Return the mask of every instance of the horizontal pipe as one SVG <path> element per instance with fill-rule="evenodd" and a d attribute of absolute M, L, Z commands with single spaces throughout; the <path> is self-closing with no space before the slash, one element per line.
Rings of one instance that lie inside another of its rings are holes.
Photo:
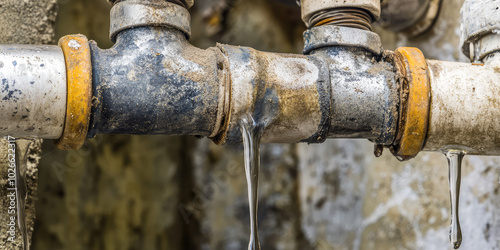
<path fill-rule="evenodd" d="M 269 120 L 269 124 L 262 137 L 263 142 L 281 142 L 290 143 L 304 141 L 312 142 L 323 141 L 326 137 L 326 133 L 321 131 L 328 127 L 328 123 L 330 108 L 330 91 L 328 70 L 324 61 L 320 58 L 310 56 L 262 52 L 250 48 L 235 46 L 221 45 L 219 46 L 227 57 L 227 69 L 231 85 L 230 92 L 231 99 L 229 118 L 226 135 L 219 141 L 233 143 L 242 141 L 239 123 L 240 119 L 249 113 L 256 121 Z"/>
<path fill-rule="evenodd" d="M 111 49 L 101 50 L 94 41 L 90 46 L 92 73 L 92 108 L 87 136 L 92 137 L 98 134 L 155 134 L 204 136 L 212 138 L 218 143 L 241 143 L 240 119 L 250 113 L 256 120 L 266 120 L 266 129 L 262 141 L 287 143 L 300 142 L 321 142 L 328 138 L 365 138 L 382 145 L 389 146 L 395 142 L 405 104 L 405 85 L 414 85 L 412 67 L 405 67 L 379 53 L 376 41 L 368 46 L 343 44 L 347 35 L 353 32 L 361 36 L 366 34 L 356 29 L 347 28 L 337 36 L 329 36 L 329 28 L 306 42 L 317 44 L 307 50 L 308 55 L 296 55 L 261 52 L 250 48 L 222 45 L 204 50 L 196 48 L 187 42 L 185 30 L 172 27 L 150 27 L 140 22 L 133 23 L 133 27 L 115 31 L 116 43 Z M 498 59 L 493 53 L 485 58 L 483 66 L 427 60 L 430 85 L 430 114 L 424 150 L 443 150 L 450 147 L 463 149 L 472 154 L 500 154 L 499 104 L 496 100 L 500 93 L 500 75 Z M 1 45 L 0 50 L 0 75 L 2 79 L 2 96 L 0 104 L 4 111 L 0 116 L 0 135 L 54 139 L 61 138 L 67 106 L 67 79 L 63 52 L 56 46 Z M 69 42 L 68 49 L 78 49 L 82 45 Z M 320 1 L 302 1 L 316 4 Z M 400 64 L 409 64 L 405 58 Z M 367 3 L 354 0 L 354 4 Z"/>
<path fill-rule="evenodd" d="M 364 49 L 340 46 L 324 47 L 312 51 L 310 55 L 296 55 L 261 52 L 248 48 L 223 45 L 205 50 L 190 46 L 181 30 L 158 27 L 140 27 L 119 32 L 114 48 L 100 50 L 95 43 L 91 44 L 93 80 L 93 103 L 88 137 L 101 133 L 191 135 L 212 137 L 219 143 L 236 143 L 241 141 L 239 119 L 249 112 L 256 118 L 269 111 L 271 122 L 264 133 L 263 142 L 321 142 L 327 138 L 366 138 L 383 145 L 389 145 L 394 141 L 399 114 L 400 90 L 396 68 L 382 57 Z M 495 101 L 500 93 L 500 73 L 497 60 L 492 56 L 485 66 L 427 60 L 431 85 L 430 117 L 424 150 L 442 150 L 448 147 L 459 147 L 473 154 L 500 154 L 500 122 L 500 104 Z M 0 45 L 0 54 L 3 97 L 0 102 L 4 111 L 0 123 L 4 135 L 57 139 L 61 136 L 66 108 L 66 81 L 64 57 L 60 48 L 55 46 L 30 46 Z"/>
<path fill-rule="evenodd" d="M 428 60 L 431 88 L 431 99 L 428 132 L 424 148 L 427 151 L 441 151 L 449 148 L 466 150 L 468 154 L 500 155 L 500 103 L 499 99 L 500 93 L 500 69 L 486 65 Z"/>
<path fill-rule="evenodd" d="M 310 55 L 299 55 L 262 52 L 249 48 L 223 45 L 205 50 L 198 49 L 190 45 L 181 31 L 162 27 L 139 27 L 118 32 L 116 45 L 108 50 L 100 50 L 95 43 L 91 45 L 93 72 L 94 103 L 90 121 L 89 138 L 100 133 L 190 135 L 211 137 L 218 143 L 241 143 L 240 119 L 248 113 L 256 119 L 270 119 L 262 138 L 263 142 L 285 143 L 306 142 L 321 142 L 330 137 L 367 138 L 387 146 L 394 140 L 397 124 L 399 96 L 394 67 L 364 49 L 339 47 L 331 50 L 325 49 Z"/>
<path fill-rule="evenodd" d="M 1 82 L 0 99 L 0 136 L 10 135 L 17 137 L 25 137 L 49 139 L 59 139 L 63 131 L 66 111 L 66 67 L 63 53 L 60 47 L 56 46 L 32 45 L 0 45 L 0 78 Z"/>

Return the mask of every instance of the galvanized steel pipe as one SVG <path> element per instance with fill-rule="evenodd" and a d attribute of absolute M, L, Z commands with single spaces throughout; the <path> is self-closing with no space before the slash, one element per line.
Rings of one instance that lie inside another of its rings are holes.
<path fill-rule="evenodd" d="M 94 100 L 88 137 L 92 137 L 99 133 L 114 134 L 159 134 L 211 136 L 215 135 L 221 122 L 224 103 L 223 75 L 218 62 L 223 59 L 220 50 L 212 49 L 204 50 L 196 48 L 187 42 L 185 34 L 178 30 L 172 28 L 158 27 L 138 27 L 121 31 L 117 36 L 117 41 L 113 48 L 105 50 L 99 49 L 96 43 L 91 43 L 93 74 L 93 92 Z"/>
<path fill-rule="evenodd" d="M 66 79 L 66 67 L 62 49 L 57 46 L 33 45 L 0 45 L 0 77 L 2 84 L 0 95 L 0 134 L 18 137 L 26 137 L 50 139 L 57 139 L 61 137 L 65 121 L 67 93 Z"/>
<path fill-rule="evenodd" d="M 500 103 L 499 99 L 500 93 L 500 69 L 487 65 L 475 65 L 467 63 L 448 62 L 428 60 L 431 85 L 431 96 L 429 124 L 424 150 L 439 151 L 449 148 L 465 150 L 469 154 L 500 155 Z"/>
<path fill-rule="evenodd" d="M 311 55 L 327 57 L 326 63 L 329 67 L 332 100 L 330 125 L 329 126 L 328 138 L 365 138 L 382 145 L 391 145 L 396 138 L 398 115 L 399 117 L 400 87 L 396 79 L 397 73 L 393 65 L 385 61 L 382 57 L 360 48 L 338 47 L 327 47 L 314 51 Z"/>
<path fill-rule="evenodd" d="M 222 137 L 216 142 L 242 142 L 239 121 L 245 114 L 250 113 L 258 120 L 265 115 L 273 121 L 264 132 L 262 140 L 266 142 L 275 142 L 292 143 L 304 141 L 309 142 L 321 142 L 326 139 L 329 124 L 331 101 L 329 74 L 324 59 L 317 57 L 309 56 L 261 52 L 250 48 L 224 45 L 219 45 L 225 55 L 227 63 L 225 69 L 228 74 L 228 79 L 230 87 L 230 103 L 228 113 L 228 122 L 222 133 Z"/>

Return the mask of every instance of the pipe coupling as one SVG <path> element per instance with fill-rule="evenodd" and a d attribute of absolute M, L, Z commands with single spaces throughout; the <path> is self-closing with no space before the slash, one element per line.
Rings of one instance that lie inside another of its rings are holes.
<path fill-rule="evenodd" d="M 191 36 L 190 15 L 187 9 L 177 4 L 164 1 L 152 2 L 130 1 L 125 1 L 123 2 L 118 2 L 112 7 L 110 15 L 111 20 L 110 27 L 110 39 L 115 43 L 117 34 L 124 30 L 135 27 L 148 26 L 165 26 L 175 28 L 183 32 L 188 40 Z"/>
<path fill-rule="evenodd" d="M 228 81 L 229 101 L 228 114 L 224 116 L 226 120 L 223 124 L 220 134 L 213 139 L 217 144 L 228 143 L 238 143 L 242 142 L 240 123 L 241 118 L 249 114 L 257 121 L 267 124 L 262 138 L 262 142 L 283 143 L 307 142 L 312 143 L 323 142 L 327 137 L 330 114 L 331 100 L 331 91 L 328 72 L 325 61 L 320 58 L 296 55 L 262 52 L 246 47 L 223 45 L 217 45 L 226 57 L 225 65 L 221 65 L 229 78 L 224 81 Z"/>
<path fill-rule="evenodd" d="M 430 84 L 428 67 L 424 56 L 420 50 L 416 48 L 403 47 L 396 50 L 392 56 L 395 66 L 400 74 L 399 79 L 400 80 L 401 92 L 398 131 L 395 142 L 390 148 L 391 151 L 396 158 L 401 161 L 413 158 L 423 149 L 427 133 L 429 121 L 430 99 Z"/>
<path fill-rule="evenodd" d="M 92 69 L 90 48 L 89 43 L 86 37 L 82 35 L 69 35 L 61 38 L 58 43 L 64 54 L 66 65 L 67 87 L 67 93 L 66 116 L 62 136 L 56 142 L 56 147 L 62 150 L 79 149 L 83 144 L 86 138 L 89 126 L 91 108 L 92 90 Z"/>
<path fill-rule="evenodd" d="M 370 31 L 360 29 L 328 25 L 310 28 L 304 32 L 304 54 L 308 54 L 312 51 L 319 48 L 333 46 L 345 46 L 362 48 L 374 54 L 379 55 L 382 51 L 382 44 L 379 35 Z"/>

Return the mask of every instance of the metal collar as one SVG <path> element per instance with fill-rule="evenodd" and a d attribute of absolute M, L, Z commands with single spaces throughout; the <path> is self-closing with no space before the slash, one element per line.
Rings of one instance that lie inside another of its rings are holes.
<path fill-rule="evenodd" d="M 191 19 L 189 12 L 183 7 L 172 3 L 166 2 L 159 4 L 133 2 L 120 2 L 115 4 L 111 10 L 110 39 L 115 43 L 117 34 L 122 31 L 130 28 L 144 26 L 166 26 L 173 27 L 185 33 L 185 34 L 188 39 L 191 35 L 190 19 Z"/>
<path fill-rule="evenodd" d="M 347 46 L 363 48 L 375 54 L 379 55 L 382 51 L 382 44 L 379 35 L 373 32 L 365 30 L 331 25 L 325 25 L 323 26 L 315 27 L 308 30 L 304 33 L 304 54 L 307 54 L 313 50 L 323 47 L 334 46 Z"/>

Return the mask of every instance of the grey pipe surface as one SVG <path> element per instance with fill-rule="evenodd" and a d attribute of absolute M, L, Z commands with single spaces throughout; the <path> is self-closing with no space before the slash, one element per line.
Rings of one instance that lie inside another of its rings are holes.
<path fill-rule="evenodd" d="M 428 60 L 431 84 L 431 102 L 428 132 L 424 148 L 427 151 L 440 151 L 451 148 L 464 150 L 469 154 L 500 155 L 500 103 L 498 99 L 500 95 L 500 72 L 499 68 L 486 65 L 475 65 L 467 63 L 448 62 Z"/>
<path fill-rule="evenodd" d="M 219 51 L 214 49 L 202 50 L 191 46 L 183 33 L 175 29 L 159 27 L 139 27 L 132 29 L 124 30 L 118 34 L 116 44 L 109 50 L 100 50 L 95 43 L 91 44 L 93 72 L 93 93 L 95 100 L 92 111 L 88 136 L 92 137 L 98 133 L 117 134 L 158 134 L 211 136 L 218 126 L 217 122 L 221 120 L 219 110 L 223 110 L 220 102 L 222 93 L 217 64 Z"/>
<path fill-rule="evenodd" d="M 400 87 L 396 80 L 396 71 L 393 65 L 384 61 L 382 57 L 373 54 L 364 49 L 339 46 L 319 49 L 311 54 L 327 58 L 326 62 L 329 67 L 332 98 L 331 116 L 328 138 L 362 138 L 369 139 L 378 144 L 389 145 L 393 142 L 396 136 L 399 112 L 400 94 Z"/>
<path fill-rule="evenodd" d="M 10 135 L 16 137 L 25 137 L 49 139 L 58 139 L 62 135 L 66 112 L 66 94 L 67 90 L 66 75 L 66 67 L 63 53 L 60 47 L 56 46 L 36 45 L 0 45 L 0 78 L 1 82 L 0 99 L 0 136 Z"/>

